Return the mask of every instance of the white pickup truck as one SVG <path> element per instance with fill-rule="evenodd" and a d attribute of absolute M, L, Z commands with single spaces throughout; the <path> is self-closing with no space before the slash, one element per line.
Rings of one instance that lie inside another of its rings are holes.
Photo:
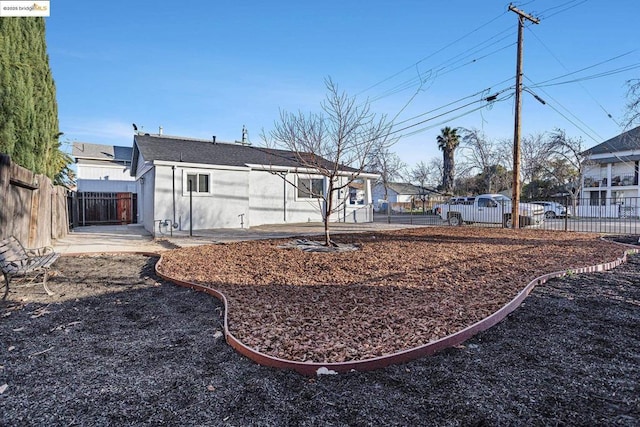
<path fill-rule="evenodd" d="M 511 228 L 512 224 L 512 203 L 510 198 L 499 194 L 485 194 L 473 197 L 454 197 L 448 202 L 434 206 L 434 210 L 442 219 L 447 221 L 451 225 L 457 226 L 466 223 L 480 223 L 501 224 L 507 228 Z M 545 216 L 544 207 L 535 204 L 527 203 L 519 203 L 519 223 L 520 227 L 541 225 L 544 221 Z"/>

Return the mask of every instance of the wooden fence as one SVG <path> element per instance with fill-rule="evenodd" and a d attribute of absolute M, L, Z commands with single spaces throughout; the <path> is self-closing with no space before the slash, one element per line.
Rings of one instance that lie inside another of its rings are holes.
<path fill-rule="evenodd" d="M 38 247 L 51 245 L 52 240 L 66 236 L 69 228 L 67 201 L 67 189 L 60 186 L 54 186 L 51 180 L 44 175 L 34 173 L 11 162 L 10 157 L 0 153 L 0 239 L 13 235 L 27 247 Z"/>

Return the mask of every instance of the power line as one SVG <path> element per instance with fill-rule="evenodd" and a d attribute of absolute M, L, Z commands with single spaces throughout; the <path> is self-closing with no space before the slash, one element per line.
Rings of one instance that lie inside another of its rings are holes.
<path fill-rule="evenodd" d="M 497 16 L 489 21 L 450 43 L 441 48 L 429 55 L 423 58 L 415 63 L 384 79 L 375 84 L 368 87 L 355 95 L 358 96 L 367 91 L 374 88 L 387 81 L 392 79 L 397 76 L 409 70 L 430 58 L 443 51 L 480 30 L 485 27 L 491 24 L 495 21 L 503 16 L 506 12 L 506 11 L 501 14 Z"/>
<path fill-rule="evenodd" d="M 579 0 L 571 0 L 560 5 L 554 6 L 546 9 L 539 14 L 540 18 L 546 20 L 552 17 L 571 9 L 576 7 L 587 2 L 587 0 L 577 1 Z M 568 7 L 549 15 L 544 15 L 546 12 L 560 8 L 566 6 Z M 576 4 L 569 5 L 574 2 Z"/>
<path fill-rule="evenodd" d="M 621 126 L 613 117 L 604 107 L 591 93 L 583 84 L 579 82 L 580 86 L 591 98 L 604 112 L 616 125 Z M 532 34 L 538 41 L 547 51 L 566 71 L 570 71 L 564 64 L 551 50 L 537 35 L 535 32 L 531 31 Z M 619 56 L 621 57 L 626 55 L 634 51 L 629 52 Z"/>
<path fill-rule="evenodd" d="M 547 104 L 555 111 L 558 111 L 550 105 L 548 101 L 549 99 L 566 111 L 570 115 L 577 121 L 587 128 L 600 139 L 602 137 L 598 133 L 576 115 L 573 113 L 550 94 L 542 88 L 540 89 L 545 95 L 545 99 L 547 100 Z M 590 138 L 596 141 L 598 140 L 591 135 L 581 127 L 576 125 L 573 121 L 566 119 L 571 123 L 577 128 Z M 525 76 L 526 79 L 535 85 L 535 84 L 529 77 Z M 562 114 L 563 119 L 567 117 Z M 530 87 L 535 87 L 534 85 Z"/>
<path fill-rule="evenodd" d="M 510 43 L 486 54 L 475 58 L 466 63 L 460 65 L 447 70 L 450 67 L 459 62 L 471 57 L 509 37 L 511 34 L 501 38 L 498 40 L 483 47 L 481 46 L 504 32 L 504 30 L 472 48 L 477 50 L 466 51 L 462 53 L 458 54 L 423 72 L 418 72 L 418 75 L 403 81 L 381 93 L 381 94 L 370 99 L 371 103 L 384 98 L 399 93 L 417 85 L 422 86 L 430 80 L 436 81 L 436 78 L 447 74 L 469 65 L 474 64 L 486 58 L 510 47 L 516 43 Z"/>
<path fill-rule="evenodd" d="M 450 102 L 441 106 L 420 114 L 396 123 L 394 125 L 399 125 L 432 113 L 442 109 L 458 103 L 466 99 L 472 98 L 481 94 L 490 92 L 492 87 L 496 87 L 503 84 L 508 81 L 512 80 L 512 77 L 511 77 L 495 84 L 488 88 L 476 92 L 472 94 L 458 99 Z M 511 89 L 512 87 L 508 88 Z"/>
<path fill-rule="evenodd" d="M 426 83 L 430 81 L 433 83 L 437 78 L 466 66 L 471 65 L 477 62 L 514 45 L 516 43 L 511 43 L 485 55 L 474 59 L 457 67 L 451 68 L 454 64 L 472 56 L 508 37 L 513 33 L 513 32 L 497 41 L 484 47 L 479 47 L 510 30 L 510 28 L 501 31 L 473 47 L 477 51 L 470 53 L 468 49 L 463 53 L 456 55 L 441 63 L 437 67 L 433 67 L 423 72 L 418 71 L 420 64 L 491 24 L 508 12 L 508 10 L 497 16 L 466 34 L 411 65 L 376 83 L 368 87 L 356 94 L 358 96 L 365 92 L 381 85 L 391 80 L 414 67 L 418 68 L 417 76 L 402 82 L 384 91 L 380 94 L 369 99 L 369 102 L 375 102 L 386 97 L 391 96 L 416 86 L 418 87 L 416 91 L 402 108 L 403 110 L 415 99 L 419 92 L 424 90 L 423 88 Z M 563 9 L 549 16 L 553 16 L 564 12 L 587 1 L 570 0 L 562 4 L 545 9 L 542 13 L 546 13 L 550 11 L 561 8 Z M 524 3 L 528 4 L 536 0 Z M 461 55 L 465 55 L 458 59 Z"/>
<path fill-rule="evenodd" d="M 605 77 L 640 68 L 640 63 L 634 63 L 626 66 L 611 70 L 570 80 L 555 83 L 543 84 L 540 83 L 532 87 L 539 88 L 556 86 L 568 84 Z"/>
<path fill-rule="evenodd" d="M 402 132 L 403 131 L 420 125 L 425 123 L 447 115 L 451 113 L 465 108 L 479 102 L 488 102 L 492 103 L 502 101 L 508 98 L 501 99 L 497 99 L 498 95 L 510 89 L 509 88 L 488 97 L 476 100 L 434 116 L 420 121 L 416 123 L 394 130 L 389 133 L 390 135 Z M 481 106 L 464 114 L 465 115 L 478 110 L 485 107 L 486 105 Z"/>
<path fill-rule="evenodd" d="M 602 61 L 588 66 L 575 71 L 564 74 L 538 83 L 540 85 L 550 82 L 582 72 L 587 70 L 607 63 L 623 57 L 635 52 L 637 50 L 632 50 L 616 56 Z"/>
<path fill-rule="evenodd" d="M 583 128 L 576 123 L 561 112 L 549 102 L 546 103 L 549 107 L 566 120 L 583 133 L 583 134 L 597 143 L 600 143 L 604 138 L 600 135 L 570 110 L 554 98 L 547 92 L 543 88 L 541 90 L 547 98 L 552 100 L 564 110 L 577 121 L 587 128 L 596 135 L 597 139 Z M 614 152 L 610 150 L 609 154 L 612 154 L 616 158 L 622 163 L 628 166 L 635 167 L 634 165 L 625 160 L 621 158 Z M 531 81 L 528 77 L 524 76 L 527 80 Z"/>
<path fill-rule="evenodd" d="M 450 122 L 457 119 L 468 115 L 483 109 L 487 107 L 486 105 L 482 105 L 458 115 L 452 117 L 440 122 L 436 123 L 406 134 L 401 135 L 399 138 L 409 137 L 414 135 L 434 128 Z M 509 99 L 514 96 L 514 94 L 510 94 L 502 98 L 491 102 L 491 103 L 505 101 Z"/>

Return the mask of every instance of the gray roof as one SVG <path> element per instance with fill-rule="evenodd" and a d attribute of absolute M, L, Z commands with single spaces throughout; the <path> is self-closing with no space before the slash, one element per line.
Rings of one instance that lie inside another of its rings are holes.
<path fill-rule="evenodd" d="M 640 155 L 632 155 L 630 156 L 615 156 L 603 158 L 593 159 L 589 159 L 593 162 L 602 164 L 613 163 L 625 163 L 639 161 L 640 159 Z"/>
<path fill-rule="evenodd" d="M 131 162 L 133 149 L 130 147 L 115 146 L 80 142 L 74 142 L 72 149 L 72 156 L 77 159 L 86 159 L 112 161 L 124 161 Z"/>
<path fill-rule="evenodd" d="M 398 194 L 407 195 L 416 195 L 423 194 L 431 192 L 434 193 L 439 193 L 435 190 L 424 187 L 420 188 L 420 186 L 408 183 L 388 183 L 388 188 L 392 190 Z"/>
<path fill-rule="evenodd" d="M 292 168 L 305 166 L 299 159 L 297 153 L 291 151 L 272 149 L 232 143 L 216 142 L 194 139 L 144 134 L 146 135 L 134 135 L 134 153 L 132 174 L 136 173 L 138 153 L 142 155 L 145 161 L 156 161 L 179 162 L 214 165 L 244 167 L 249 164 L 263 165 Z M 328 167 L 332 167 L 333 163 L 323 158 L 306 153 L 301 153 L 315 163 Z M 339 169 L 346 172 L 356 172 L 353 168 L 343 166 Z"/>
<path fill-rule="evenodd" d="M 640 149 L 640 126 L 639 126 L 614 137 L 583 152 L 584 155 L 606 154 Z"/>

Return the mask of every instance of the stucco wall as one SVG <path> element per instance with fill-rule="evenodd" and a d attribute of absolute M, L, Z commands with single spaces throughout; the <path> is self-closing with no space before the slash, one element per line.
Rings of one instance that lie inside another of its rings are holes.
<path fill-rule="evenodd" d="M 154 232 L 154 219 L 153 215 L 155 196 L 154 197 L 155 178 L 154 169 L 150 169 L 141 177 L 142 181 L 138 180 L 139 185 L 138 200 L 138 222 L 142 223 L 145 229 L 151 232 Z"/>
<path fill-rule="evenodd" d="M 127 181 L 105 180 L 85 180 L 77 179 L 77 192 L 89 192 L 112 193 L 126 192 L 131 193 L 136 193 L 136 187 L 135 182 Z"/>
<path fill-rule="evenodd" d="M 131 170 L 129 166 L 86 164 L 81 164 L 79 163 L 76 165 L 77 169 L 77 179 L 102 180 L 128 181 L 132 181 L 135 179 L 130 174 Z"/>
<path fill-rule="evenodd" d="M 174 193 L 175 195 L 175 220 L 181 230 L 189 230 L 191 224 L 192 229 L 241 228 L 241 219 L 239 215 L 244 214 L 245 228 L 248 211 L 248 170 L 231 170 L 207 168 L 175 167 L 175 177 L 171 166 L 156 165 L 155 198 L 154 205 L 155 211 L 154 220 L 173 220 Z M 209 183 L 209 193 L 193 192 L 191 209 L 189 192 L 187 190 L 187 177 L 190 173 L 207 175 Z M 175 178 L 175 193 L 174 192 L 172 182 Z"/>
<path fill-rule="evenodd" d="M 285 176 L 289 182 L 285 184 L 285 180 L 279 175 L 273 174 L 267 171 L 253 170 L 250 173 L 249 187 L 250 213 L 248 217 L 249 227 L 264 224 L 296 223 L 303 222 L 317 222 L 322 221 L 320 206 L 317 199 L 301 199 L 297 197 L 297 190 L 291 183 L 295 183 L 295 174 L 291 173 Z"/>
<path fill-rule="evenodd" d="M 262 170 L 252 170 L 248 168 L 218 167 L 209 167 L 197 165 L 176 165 L 174 170 L 169 164 L 157 164 L 143 176 L 145 182 L 140 186 L 139 201 L 139 215 L 147 230 L 156 233 L 158 228 L 158 221 L 168 220 L 177 223 L 179 230 L 186 231 L 192 226 L 192 230 L 224 228 L 247 228 L 264 224 L 298 223 L 303 222 L 322 222 L 321 205 L 318 199 L 299 198 L 297 188 L 289 182 L 285 186 L 282 176 Z M 363 204 L 350 205 L 331 216 L 332 221 L 355 221 L 370 221 L 371 186 L 367 183 L 366 190 L 367 194 Z M 207 176 L 209 185 L 206 192 L 196 191 L 192 192 L 192 207 L 191 211 L 187 183 L 187 174 L 193 174 Z M 286 179 L 295 182 L 295 174 L 290 173 Z M 151 195 L 150 189 L 155 189 Z"/>

